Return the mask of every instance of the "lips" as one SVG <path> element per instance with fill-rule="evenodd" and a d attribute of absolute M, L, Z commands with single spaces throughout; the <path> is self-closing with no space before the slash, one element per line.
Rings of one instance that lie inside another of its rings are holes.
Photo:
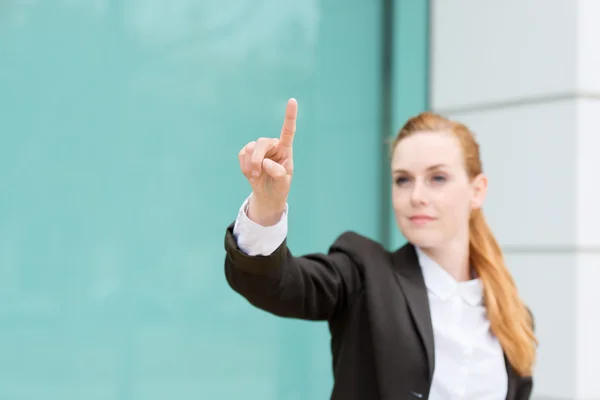
<path fill-rule="evenodd" d="M 435 219 L 434 218 L 429 216 L 423 215 L 416 215 L 409 218 L 409 220 L 414 224 L 419 225 L 423 225 L 433 221 Z"/>
<path fill-rule="evenodd" d="M 411 216 L 410 219 L 412 221 L 431 221 L 435 218 L 429 216 L 423 215 L 414 215 L 416 216 Z"/>

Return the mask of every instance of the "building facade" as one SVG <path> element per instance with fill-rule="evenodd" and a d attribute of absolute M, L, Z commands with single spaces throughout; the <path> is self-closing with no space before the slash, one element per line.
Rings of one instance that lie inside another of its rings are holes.
<path fill-rule="evenodd" d="M 600 320 L 595 309 L 600 303 L 600 294 L 595 285 L 600 277 L 600 193 L 594 177 L 600 166 L 597 150 L 600 146 L 600 49 L 597 43 L 600 31 L 596 22 L 600 14 L 600 3 L 593 0 L 561 1 L 507 1 L 499 3 L 433 0 L 431 4 L 430 26 L 431 36 L 430 45 L 429 108 L 467 123 L 477 134 L 482 148 L 484 167 L 490 179 L 490 188 L 486 211 L 489 221 L 506 253 L 506 259 L 524 298 L 535 314 L 537 334 L 540 342 L 534 394 L 537 399 L 600 399 L 600 380 L 596 378 L 600 365 Z"/>

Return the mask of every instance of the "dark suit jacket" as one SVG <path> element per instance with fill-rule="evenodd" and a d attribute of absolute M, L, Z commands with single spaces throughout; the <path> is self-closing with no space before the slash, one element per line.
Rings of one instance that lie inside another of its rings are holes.
<path fill-rule="evenodd" d="M 225 243 L 226 254 L 225 273 L 229 285 L 256 307 L 279 316 L 299 319 L 328 321 L 332 340 L 334 384 L 331 399 L 348 400 L 380 400 L 427 399 L 434 369 L 434 344 L 427 292 L 414 246 L 408 244 L 391 253 L 374 241 L 352 232 L 347 232 L 338 237 L 326 254 L 311 254 L 296 258 L 292 255 L 285 242 L 270 256 L 248 256 L 238 248 L 231 224 L 226 230 Z M 519 377 L 507 362 L 509 384 L 507 400 L 529 400 L 532 387 L 532 377 Z"/>

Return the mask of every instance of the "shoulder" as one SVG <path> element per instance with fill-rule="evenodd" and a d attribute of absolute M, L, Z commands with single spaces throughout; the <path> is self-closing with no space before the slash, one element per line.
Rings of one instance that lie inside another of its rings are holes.
<path fill-rule="evenodd" d="M 353 231 L 348 230 L 339 235 L 330 246 L 329 253 L 336 252 L 342 252 L 347 254 L 356 261 L 366 261 L 370 259 L 389 256 L 390 252 L 379 242 L 366 236 Z"/>

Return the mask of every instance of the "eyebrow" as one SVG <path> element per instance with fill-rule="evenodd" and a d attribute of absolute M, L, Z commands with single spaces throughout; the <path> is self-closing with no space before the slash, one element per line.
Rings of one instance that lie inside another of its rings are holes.
<path fill-rule="evenodd" d="M 436 165 L 429 166 L 426 171 L 430 171 L 445 168 L 445 167 L 448 168 L 448 165 L 446 164 L 434 164 Z M 403 173 L 408 174 L 409 172 L 403 169 L 396 169 L 392 172 L 395 174 L 398 174 Z"/>

